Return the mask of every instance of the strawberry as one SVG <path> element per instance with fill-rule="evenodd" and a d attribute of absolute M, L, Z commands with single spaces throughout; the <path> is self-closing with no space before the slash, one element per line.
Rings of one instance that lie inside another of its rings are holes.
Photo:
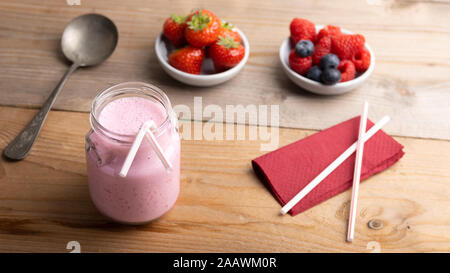
<path fill-rule="evenodd" d="M 215 42 L 220 34 L 221 28 L 221 22 L 215 14 L 210 11 L 206 10 L 197 10 L 187 18 L 187 26 L 185 29 L 185 37 L 189 44 L 195 47 L 202 47 L 210 45 Z"/>
<path fill-rule="evenodd" d="M 221 31 L 219 36 L 227 37 L 228 36 L 233 37 L 236 42 L 240 42 L 242 41 L 241 37 L 237 31 L 233 30 L 233 26 L 230 23 L 226 22 L 221 24 Z"/>
<path fill-rule="evenodd" d="M 188 73 L 195 74 L 200 74 L 202 63 L 204 59 L 205 54 L 204 49 L 200 48 L 193 47 L 188 45 L 183 48 L 173 51 L 169 56 L 169 64 L 175 68 Z"/>
<path fill-rule="evenodd" d="M 341 78 L 340 82 L 343 82 L 353 80 L 355 77 L 356 72 L 355 70 L 355 66 L 352 61 L 346 60 L 342 60 L 344 61 L 341 61 L 337 69 L 341 72 Z"/>
<path fill-rule="evenodd" d="M 289 62 L 290 68 L 296 72 L 301 75 L 306 75 L 309 69 L 312 65 L 312 58 L 311 56 L 305 57 L 301 57 L 297 55 L 295 49 L 292 49 L 289 56 Z"/>
<path fill-rule="evenodd" d="M 245 54 L 245 50 L 244 46 L 240 43 L 235 41 L 234 37 L 227 37 L 219 36 L 218 41 L 209 47 L 209 56 L 213 61 L 216 71 L 217 72 L 221 72 L 227 69 L 235 66 L 243 59 Z"/>
<path fill-rule="evenodd" d="M 331 52 L 336 54 L 340 60 L 350 60 L 354 55 L 359 53 L 363 50 L 365 42 L 364 36 L 359 34 L 352 34 L 350 35 L 343 35 L 331 36 L 332 42 L 332 50 Z"/>
<path fill-rule="evenodd" d="M 182 16 L 172 15 L 165 22 L 163 28 L 163 34 L 175 47 L 179 47 L 183 46 L 186 42 L 185 38 L 184 37 L 184 33 L 186 26 L 186 16 Z"/>
<path fill-rule="evenodd" d="M 364 48 L 361 52 L 357 53 L 351 57 L 353 58 L 351 59 L 354 64 L 356 69 L 358 72 L 362 72 L 366 71 L 369 67 L 371 62 L 371 56 L 369 51 Z"/>
<path fill-rule="evenodd" d="M 319 40 L 318 41 L 315 46 L 315 50 L 312 56 L 313 62 L 316 66 L 317 65 L 320 63 L 320 59 L 331 52 L 331 45 L 332 47 L 331 38 L 328 36 L 324 36 L 326 37 L 323 37 Z"/>
<path fill-rule="evenodd" d="M 291 41 L 293 42 L 293 45 L 296 45 L 298 41 L 303 40 L 309 40 L 313 42 L 314 44 L 316 36 L 316 32 L 315 25 L 311 22 L 305 19 L 299 18 L 295 18 L 291 21 L 290 26 Z"/>
<path fill-rule="evenodd" d="M 322 37 L 327 36 L 332 36 L 341 35 L 342 33 L 340 27 L 331 25 L 327 25 L 327 26 L 321 29 L 318 34 L 316 39 L 317 39 L 318 42 Z"/>

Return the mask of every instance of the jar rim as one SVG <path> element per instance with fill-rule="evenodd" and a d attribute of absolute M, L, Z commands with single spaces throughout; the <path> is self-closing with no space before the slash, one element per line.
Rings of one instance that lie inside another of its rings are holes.
<path fill-rule="evenodd" d="M 137 134 L 123 134 L 117 133 L 105 127 L 98 121 L 97 108 L 102 105 L 101 101 L 115 95 L 124 94 L 128 90 L 139 91 L 135 93 L 150 96 L 152 96 L 155 100 L 155 94 L 157 100 L 164 108 L 166 112 L 166 118 L 159 124 L 157 124 L 157 128 L 151 129 L 157 138 L 169 122 L 170 122 L 172 109 L 170 101 L 166 94 L 161 89 L 154 85 L 148 83 L 135 81 L 137 82 L 124 82 L 113 85 L 101 91 L 96 95 L 91 104 L 90 120 L 91 128 L 97 131 L 96 129 L 100 129 L 103 134 L 112 139 L 120 142 L 129 143 L 133 142 Z"/>

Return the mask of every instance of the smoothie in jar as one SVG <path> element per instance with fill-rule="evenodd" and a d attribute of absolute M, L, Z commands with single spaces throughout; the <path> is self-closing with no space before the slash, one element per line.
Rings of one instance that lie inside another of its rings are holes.
<path fill-rule="evenodd" d="M 114 86 L 100 93 L 93 102 L 91 112 L 91 122 L 92 128 L 86 137 L 86 156 L 89 188 L 92 201 L 100 212 L 115 221 L 132 224 L 147 223 L 165 214 L 175 203 L 179 193 L 180 183 L 180 138 L 178 133 L 177 122 L 169 100 L 163 92 L 154 86 L 143 83 L 130 82 Z M 151 130 L 173 168 L 168 172 L 148 141 L 144 140 L 141 144 L 126 177 L 121 177 L 119 173 L 136 135 L 144 123 L 150 120 L 157 126 Z"/>

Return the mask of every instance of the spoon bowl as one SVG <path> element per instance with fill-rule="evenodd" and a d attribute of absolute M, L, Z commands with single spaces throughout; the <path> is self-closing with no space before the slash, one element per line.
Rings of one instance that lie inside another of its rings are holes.
<path fill-rule="evenodd" d="M 63 52 L 67 59 L 81 66 L 90 66 L 98 64 L 104 61 L 113 53 L 118 41 L 118 32 L 114 23 L 105 16 L 97 14 L 86 14 L 73 19 L 66 27 L 62 35 L 61 46 Z"/>

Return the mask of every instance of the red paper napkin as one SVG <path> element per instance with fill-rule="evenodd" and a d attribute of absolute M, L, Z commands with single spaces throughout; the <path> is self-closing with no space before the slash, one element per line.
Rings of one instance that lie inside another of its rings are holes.
<path fill-rule="evenodd" d="M 360 117 L 356 117 L 274 151 L 252 160 L 253 169 L 259 178 L 266 184 L 280 204 L 283 206 L 341 154 L 358 139 L 358 134 Z M 391 166 L 403 156 L 403 146 L 381 130 L 365 143 L 361 176 L 361 181 Z M 346 160 L 295 206 L 289 211 L 293 216 L 310 208 L 342 192 L 351 187 L 354 169 L 355 153 Z M 367 125 L 367 131 L 374 125 L 369 119 Z"/>

